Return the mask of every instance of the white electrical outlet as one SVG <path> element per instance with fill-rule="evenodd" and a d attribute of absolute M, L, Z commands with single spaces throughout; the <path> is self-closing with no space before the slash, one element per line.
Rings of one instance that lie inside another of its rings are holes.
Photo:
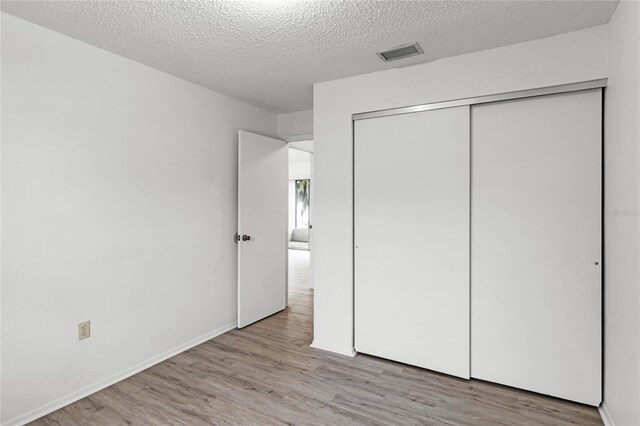
<path fill-rule="evenodd" d="M 90 321 L 85 321 L 78 324 L 78 340 L 82 340 L 90 337 Z"/>

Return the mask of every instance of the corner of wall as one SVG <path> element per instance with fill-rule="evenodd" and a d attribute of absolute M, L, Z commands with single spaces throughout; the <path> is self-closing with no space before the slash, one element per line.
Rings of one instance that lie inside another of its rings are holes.
<path fill-rule="evenodd" d="M 605 225 L 604 342 L 604 400 L 600 410 L 605 424 L 635 425 L 640 423 L 640 284 L 640 218 L 637 213 L 640 208 L 640 125 L 638 118 L 640 114 L 640 3 L 633 1 L 620 1 L 608 25 L 608 52 L 609 82 L 605 94 Z"/>
<path fill-rule="evenodd" d="M 288 141 L 296 139 L 296 137 L 313 135 L 313 109 L 280 114 L 277 117 L 277 130 L 278 138 Z"/>
<path fill-rule="evenodd" d="M 615 424 L 609 412 L 605 403 L 602 403 L 598 409 L 598 411 L 600 415 L 603 422 L 604 426 L 615 426 Z"/>

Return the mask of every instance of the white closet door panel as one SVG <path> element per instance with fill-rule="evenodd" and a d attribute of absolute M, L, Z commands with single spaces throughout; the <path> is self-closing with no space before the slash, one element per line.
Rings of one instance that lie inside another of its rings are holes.
<path fill-rule="evenodd" d="M 472 124 L 471 325 L 471 375 L 475 377 L 597 406 L 601 400 L 601 102 L 602 92 L 597 90 L 481 105 L 472 107 Z"/>
<path fill-rule="evenodd" d="M 469 376 L 469 106 L 357 121 L 355 122 L 355 347 L 357 351 L 374 355 L 462 377 Z"/>

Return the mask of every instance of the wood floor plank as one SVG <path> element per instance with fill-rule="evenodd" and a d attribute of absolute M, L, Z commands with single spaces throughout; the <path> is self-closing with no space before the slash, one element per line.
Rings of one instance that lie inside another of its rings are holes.
<path fill-rule="evenodd" d="M 353 358 L 310 348 L 313 320 L 312 292 L 309 288 L 309 251 L 290 251 L 290 275 L 289 308 L 241 330 L 234 330 L 186 351 L 112 386 L 35 421 L 34 425 L 231 425 L 274 425 L 293 424 L 316 425 L 498 425 L 513 426 L 536 425 L 602 425 L 595 408 L 477 380 L 465 380 L 378 358 L 359 354 Z"/>

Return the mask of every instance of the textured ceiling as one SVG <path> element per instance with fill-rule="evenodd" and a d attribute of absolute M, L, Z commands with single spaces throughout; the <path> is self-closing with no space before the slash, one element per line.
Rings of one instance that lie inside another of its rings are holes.
<path fill-rule="evenodd" d="M 382 70 L 549 36 L 607 23 L 618 1 L 471 1 L 321 0 L 315 1 L 255 0 L 125 1 L 49 1 L 1 1 L 3 11 L 203 86 L 276 112 L 288 112 L 312 108 L 312 83 Z M 423 55 L 385 64 L 376 56 L 375 52 L 418 40 L 425 51 Z"/>

